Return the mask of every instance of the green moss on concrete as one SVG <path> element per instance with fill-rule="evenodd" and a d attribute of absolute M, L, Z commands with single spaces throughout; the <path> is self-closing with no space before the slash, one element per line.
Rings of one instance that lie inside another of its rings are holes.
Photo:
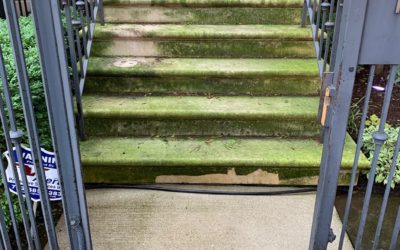
<path fill-rule="evenodd" d="M 236 119 L 189 119 L 165 119 L 161 120 L 153 119 L 139 119 L 134 117 L 126 118 L 109 118 L 85 117 L 85 131 L 87 136 L 149 136 L 153 137 L 160 136 L 164 137 L 179 136 L 259 136 L 282 137 L 309 137 L 318 138 L 320 126 L 315 119 L 273 119 L 251 120 L 242 120 L 239 115 Z"/>
<path fill-rule="evenodd" d="M 120 24 L 121 25 L 109 24 L 104 26 L 100 26 L 96 31 L 95 35 L 96 39 L 105 40 L 105 39 L 118 38 L 128 39 L 133 38 L 166 38 L 189 39 L 265 39 L 288 40 L 299 40 L 312 41 L 311 32 L 309 28 L 302 28 L 297 25 L 174 25 L 170 24 L 154 25 Z"/>
<path fill-rule="evenodd" d="M 268 40 L 232 40 L 180 41 L 169 40 L 163 41 L 140 41 L 114 40 L 112 41 L 96 41 L 92 48 L 92 55 L 98 57 L 98 56 L 107 57 L 136 56 L 143 57 L 168 57 L 213 58 L 314 58 L 314 49 L 311 41 L 290 41 Z"/>
<path fill-rule="evenodd" d="M 85 117 L 120 118 L 127 118 L 131 117 L 144 118 L 153 118 L 166 119 L 170 118 L 197 119 L 224 119 L 237 118 L 254 120 L 261 119 L 278 119 L 282 120 L 289 119 L 293 120 L 298 119 L 314 119 L 317 113 L 319 102 L 319 98 L 315 97 L 219 97 L 212 98 L 195 96 L 180 97 L 172 96 L 150 97 L 84 96 L 83 101 L 84 107 L 83 112 Z"/>
<path fill-rule="evenodd" d="M 195 59 L 189 58 L 171 59 L 149 58 L 114 58 L 92 57 L 88 69 L 88 75 L 105 76 L 164 76 L 169 76 L 224 77 L 266 77 L 280 77 L 284 78 L 289 76 L 310 77 L 318 77 L 318 68 L 315 59 Z"/>
<path fill-rule="evenodd" d="M 243 136 L 287 136 L 304 137 L 309 136 L 316 137 L 319 132 L 319 126 L 316 121 L 316 115 L 319 98 L 315 97 L 225 97 L 213 98 L 193 96 L 185 97 L 111 97 L 85 96 L 83 100 L 85 122 L 88 135 L 105 136 L 178 136 L 186 135 L 191 136 L 218 136 L 222 135 Z"/>
<path fill-rule="evenodd" d="M 105 139 L 94 138 L 81 143 L 82 160 L 85 171 L 85 181 L 90 182 L 123 183 L 154 183 L 157 176 L 164 175 L 181 175 L 196 176 L 215 173 L 226 174 L 228 169 L 235 168 L 237 175 L 246 175 L 260 169 L 273 173 L 278 173 L 280 179 L 285 180 L 287 184 L 296 184 L 296 179 L 304 177 L 315 177 L 318 172 L 322 148 L 321 144 L 313 140 L 265 139 L 179 139 L 162 139 L 136 138 L 132 139 L 122 138 L 111 138 Z M 351 167 L 354 154 L 354 143 L 349 137 L 346 144 L 342 165 L 343 167 L 340 183 L 348 182 L 348 171 Z M 368 161 L 363 155 L 360 160 L 360 168 L 364 169 L 369 167 Z"/>
<path fill-rule="evenodd" d="M 210 7 L 215 6 L 219 6 L 232 7 L 237 6 L 268 7 L 295 7 L 300 8 L 304 5 L 302 0 L 104 0 L 104 6 L 113 5 L 134 5 L 165 6 L 169 6 L 173 5 L 178 6 L 205 6 Z"/>
<path fill-rule="evenodd" d="M 222 95 L 226 96 L 237 95 L 265 95 L 269 96 L 276 95 L 292 96 L 299 95 L 303 96 L 312 95 L 318 95 L 320 87 L 320 80 L 317 76 L 312 78 L 306 77 L 300 77 L 270 78 L 263 79 L 253 78 L 230 79 L 218 78 L 206 78 L 198 77 L 194 78 L 186 77 L 165 77 L 161 78 L 151 77 L 142 78 L 122 77 L 95 77 L 91 76 L 86 80 L 85 89 L 85 94 L 120 94 L 175 95 Z"/>
<path fill-rule="evenodd" d="M 132 23 L 163 24 L 167 23 L 196 24 L 246 24 L 279 24 L 298 25 L 301 21 L 302 9 L 298 8 L 251 8 L 246 7 L 212 8 L 199 8 L 191 7 L 179 8 L 134 6 L 107 6 L 105 9 L 105 18 L 108 23 Z"/>
<path fill-rule="evenodd" d="M 228 58 L 232 57 L 247 58 L 313 58 L 314 54 L 313 43 L 312 45 L 310 30 L 296 26 L 286 25 L 128 25 L 107 25 L 98 29 L 96 35 L 96 41 L 93 46 L 92 56 L 109 56 L 113 57 L 124 56 L 167 57 L 185 57 Z"/>

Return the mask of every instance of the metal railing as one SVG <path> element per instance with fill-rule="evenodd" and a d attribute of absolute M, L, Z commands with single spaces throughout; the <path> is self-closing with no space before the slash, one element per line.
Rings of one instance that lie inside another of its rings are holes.
<path fill-rule="evenodd" d="M 342 14 L 343 0 L 304 0 L 302 21 L 301 25 L 305 27 L 307 23 L 307 17 L 308 15 L 312 34 L 313 42 L 319 68 L 319 73 L 322 80 L 326 71 L 333 72 L 335 65 L 335 59 L 339 34 L 340 32 L 340 25 Z M 326 69 L 328 65 L 330 69 Z"/>
<path fill-rule="evenodd" d="M 75 95 L 77 115 L 78 128 L 81 139 L 85 139 L 84 125 L 82 109 L 82 102 L 81 97 L 83 93 L 86 76 L 91 50 L 96 22 L 100 21 L 101 24 L 104 24 L 104 16 L 102 10 L 102 0 L 62 0 L 62 4 L 65 10 L 66 26 L 68 45 L 68 50 L 70 61 L 72 80 L 72 84 Z"/>
<path fill-rule="evenodd" d="M 41 142 L 43 134 L 39 135 L 38 127 L 42 125 L 37 123 L 37 111 L 34 105 L 34 98 L 28 68 L 36 65 L 27 65 L 24 44 L 18 19 L 18 5 L 12 1 L 4 0 L 3 1 L 10 44 L 0 44 L 0 116 L 4 143 L 0 144 L 0 173 L 3 186 L 0 190 L 5 197 L 7 208 L 0 207 L 0 249 L 42 249 L 46 243 L 49 249 L 58 249 L 56 225 L 55 209 L 50 197 L 58 192 L 53 190 L 46 173 L 51 169 L 56 169 L 58 176 L 55 186 L 59 186 L 62 203 L 62 214 L 65 219 L 70 247 L 74 249 L 91 249 L 91 240 L 79 151 L 79 141 L 76 134 L 77 125 L 82 136 L 83 130 L 81 98 L 88 64 L 95 26 L 97 19 L 102 20 L 102 0 L 65 0 L 59 1 L 45 0 L 31 1 L 31 18 L 33 19 L 41 74 L 45 99 L 41 101 L 46 103 L 49 125 L 51 132 L 51 144 L 54 151 L 55 162 L 48 163 L 44 156 Z M 6 67 L 7 63 L 4 58 L 4 46 L 11 48 L 15 68 Z M 17 79 L 18 93 L 13 93 L 9 75 L 13 69 Z M 9 163 L 7 169 L 1 150 L 7 150 Z M 18 99 L 22 104 L 22 111 L 16 110 Z M 9 215 L 11 228 L 8 228 L 5 213 Z M 75 110 L 78 112 L 78 124 L 76 124 Z M 37 209 L 44 217 L 37 218 Z M 40 230 L 40 224 L 44 225 L 45 230 Z M 23 118 L 23 124 L 18 120 Z M 36 204 L 40 204 L 38 210 Z M 37 191 L 37 195 L 32 194 Z"/>
<path fill-rule="evenodd" d="M 318 186 L 310 243 L 310 249 L 326 249 L 329 242 L 335 241 L 336 236 L 331 227 L 332 217 L 334 209 L 339 175 L 342 165 L 344 146 L 346 141 L 348 121 L 355 87 L 364 83 L 356 82 L 358 75 L 357 70 L 361 65 L 368 69 L 366 86 L 357 135 L 346 203 L 342 217 L 343 224 L 339 239 L 339 249 L 342 249 L 348 231 L 358 176 L 360 172 L 360 158 L 365 159 L 363 150 L 366 127 L 366 121 L 371 114 L 369 110 L 373 105 L 380 119 L 378 124 L 372 133 L 371 143 L 374 150 L 368 152 L 370 161 L 368 178 L 363 196 L 361 200 L 360 215 L 352 219 L 352 227 L 356 229 L 356 234 L 352 236 L 355 249 L 379 249 L 382 245 L 383 224 L 388 215 L 388 204 L 391 199 L 391 185 L 395 175 L 395 171 L 399 169 L 398 160 L 400 149 L 400 135 L 398 130 L 392 133 L 391 138 L 395 145 L 392 149 L 385 152 L 388 156 L 385 179 L 386 184 L 381 184 L 384 190 L 379 194 L 379 204 L 373 204 L 372 196 L 375 185 L 377 171 L 383 169 L 378 163 L 382 157 L 381 153 L 389 138 L 388 133 L 385 128 L 390 108 L 399 113 L 398 107 L 393 102 L 393 92 L 395 85 L 395 78 L 400 60 L 400 38 L 399 34 L 400 16 L 396 11 L 396 6 L 400 4 L 400 0 L 392 0 L 383 2 L 370 0 L 344 1 L 340 16 L 340 23 L 336 22 L 334 34 L 341 27 L 335 40 L 337 44 L 331 55 L 336 58 L 332 68 L 322 77 L 328 94 L 324 96 L 321 105 L 325 111 L 325 118 L 322 123 L 323 143 L 323 154 L 321 158 L 320 175 Z M 400 245 L 398 241 L 400 229 L 400 204 L 395 204 L 396 211 L 392 211 L 394 220 L 390 228 L 386 228 L 386 237 L 388 244 L 383 249 L 398 249 Z M 366 225 L 376 223 L 373 229 L 373 238 L 366 239 Z M 377 65 L 384 65 L 389 69 L 387 74 L 376 74 Z M 369 217 L 371 205 L 378 205 L 378 216 Z M 382 96 L 382 103 L 370 103 L 374 96 Z M 374 91 L 374 86 L 378 81 L 384 92 Z M 311 4 L 312 9 L 316 6 Z"/>

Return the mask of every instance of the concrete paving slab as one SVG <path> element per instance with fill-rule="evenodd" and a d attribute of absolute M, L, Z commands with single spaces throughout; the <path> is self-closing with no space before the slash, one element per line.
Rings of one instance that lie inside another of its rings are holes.
<path fill-rule="evenodd" d="M 94 249 L 308 249 L 315 198 L 315 192 L 292 195 L 268 196 L 239 196 L 175 193 L 156 191 L 124 189 L 96 189 L 87 191 L 87 198 Z M 64 219 L 61 218 L 57 227 L 60 249 L 68 249 L 68 242 L 64 225 Z M 341 222 L 335 210 L 332 226 L 336 234 L 340 233 Z M 252 187 L 235 187 L 235 191 L 264 191 L 269 188 Z M 347 237 L 343 249 L 353 249 Z M 337 249 L 338 240 L 331 244 L 328 249 Z M 199 186 L 191 188 L 205 189 Z"/>

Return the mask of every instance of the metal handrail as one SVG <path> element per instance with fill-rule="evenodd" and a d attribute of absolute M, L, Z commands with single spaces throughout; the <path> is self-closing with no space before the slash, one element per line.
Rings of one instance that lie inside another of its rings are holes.
<path fill-rule="evenodd" d="M 72 85 L 74 89 L 78 124 L 78 128 L 81 139 L 85 139 L 85 135 L 81 97 L 83 93 L 89 61 L 92 46 L 96 22 L 100 21 L 100 24 L 104 25 L 103 0 L 63 0 L 62 5 L 65 11 L 68 48 L 72 79 Z"/>
<path fill-rule="evenodd" d="M 319 75 L 322 81 L 326 72 L 333 72 L 335 65 L 335 59 L 340 29 L 340 26 L 343 8 L 343 0 L 318 0 L 304 0 L 303 14 L 301 23 L 302 27 L 305 27 L 307 23 L 307 16 L 308 16 L 312 33 L 312 37 L 319 70 Z"/>

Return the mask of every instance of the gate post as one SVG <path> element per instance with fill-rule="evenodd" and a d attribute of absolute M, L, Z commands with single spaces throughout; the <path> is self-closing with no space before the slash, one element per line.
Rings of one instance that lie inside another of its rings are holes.
<path fill-rule="evenodd" d="M 365 15 L 368 1 L 362 0 L 354 0 L 350 1 L 344 1 L 343 14 L 340 26 L 341 34 L 339 38 L 336 59 L 332 86 L 328 86 L 335 90 L 335 94 L 332 98 L 332 102 L 329 108 L 329 112 L 330 116 L 324 130 L 324 144 L 323 153 L 321 161 L 320 174 L 314 212 L 309 249 L 326 249 L 328 242 L 332 242 L 335 238 L 330 228 L 332 217 L 337 186 L 346 135 L 347 122 L 348 118 L 357 66 L 362 37 Z"/>
<path fill-rule="evenodd" d="M 70 91 L 67 60 L 64 41 L 64 32 L 61 20 L 59 1 L 47 0 L 31 1 L 32 9 L 32 14 L 34 19 L 36 30 L 36 34 L 40 55 L 40 60 L 48 110 L 55 153 L 60 176 L 60 180 L 62 188 L 62 199 L 66 224 L 68 231 L 71 249 L 90 249 L 92 248 L 85 194 L 81 169 L 79 146 L 75 128 L 75 122 L 71 90 Z"/>

